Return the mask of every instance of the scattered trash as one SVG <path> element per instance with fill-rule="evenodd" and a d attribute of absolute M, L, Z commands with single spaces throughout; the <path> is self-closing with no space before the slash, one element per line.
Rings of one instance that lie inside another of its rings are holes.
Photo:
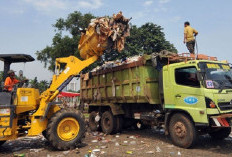
<path fill-rule="evenodd" d="M 45 148 L 40 148 L 42 149 L 31 149 L 29 150 L 37 153 L 38 153 L 38 152 L 43 150 Z"/>
<path fill-rule="evenodd" d="M 126 151 L 126 154 L 133 154 L 133 151 Z"/>
<path fill-rule="evenodd" d="M 177 155 L 181 155 L 182 154 L 178 151 Z"/>
<path fill-rule="evenodd" d="M 100 146 L 101 149 L 103 149 L 107 148 L 107 146 Z"/>
<path fill-rule="evenodd" d="M 47 157 L 51 157 L 51 155 L 49 154 L 47 154 Z"/>
<path fill-rule="evenodd" d="M 110 141 L 108 140 L 103 140 L 100 142 L 104 143 L 108 143 Z"/>
<path fill-rule="evenodd" d="M 95 121 L 98 122 L 99 122 L 101 117 L 100 117 L 98 113 L 96 117 L 95 116 Z"/>
<path fill-rule="evenodd" d="M 107 153 L 105 151 L 101 151 L 100 155 L 101 153 L 101 155 Z"/>
<path fill-rule="evenodd" d="M 100 155 L 100 149 L 96 149 L 92 150 L 92 152 L 90 156 L 91 157 L 96 157 Z"/>
<path fill-rule="evenodd" d="M 155 152 L 153 151 L 148 151 L 145 153 L 149 154 L 153 154 Z"/>
<path fill-rule="evenodd" d="M 170 152 L 170 155 L 175 155 L 175 152 Z"/>
<path fill-rule="evenodd" d="M 63 154 L 66 155 L 71 151 L 63 151 Z"/>
<path fill-rule="evenodd" d="M 90 142 L 95 143 L 99 142 L 97 141 L 99 140 L 93 140 Z"/>
<path fill-rule="evenodd" d="M 135 145 L 136 143 L 136 141 L 130 141 L 131 146 L 132 145 Z"/>
<path fill-rule="evenodd" d="M 167 145 L 168 148 L 173 148 L 175 146 L 173 145 Z"/>
<path fill-rule="evenodd" d="M 14 157 L 25 157 L 25 154 L 23 153 L 21 154 L 13 154 Z"/>
<path fill-rule="evenodd" d="M 128 141 L 123 141 L 124 144 L 128 144 Z"/>
<path fill-rule="evenodd" d="M 118 138 L 121 136 L 117 135 L 114 137 Z"/>
<path fill-rule="evenodd" d="M 119 146 L 120 144 L 117 142 L 116 141 L 115 146 Z"/>
<path fill-rule="evenodd" d="M 129 136 L 130 139 L 136 139 L 136 137 L 134 136 Z"/>
<path fill-rule="evenodd" d="M 156 148 L 156 152 L 161 152 L 161 150 L 157 145 Z"/>
<path fill-rule="evenodd" d="M 143 141 L 140 142 L 143 144 L 145 144 L 145 142 Z"/>
<path fill-rule="evenodd" d="M 98 134 L 98 132 L 92 132 L 93 137 L 94 136 L 97 136 Z"/>

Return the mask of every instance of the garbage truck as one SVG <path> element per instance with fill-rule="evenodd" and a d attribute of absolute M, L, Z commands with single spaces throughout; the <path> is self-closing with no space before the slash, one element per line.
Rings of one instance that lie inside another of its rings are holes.
<path fill-rule="evenodd" d="M 101 130 L 107 134 L 117 133 L 125 126 L 136 124 L 140 124 L 140 126 L 147 127 L 151 126 L 164 129 L 166 135 L 169 135 L 173 143 L 179 147 L 188 148 L 192 146 L 196 143 L 198 135 L 204 134 L 208 134 L 215 139 L 223 139 L 229 136 L 231 131 L 232 113 L 232 73 L 230 65 L 226 62 L 218 61 L 216 57 L 211 57 L 201 54 L 197 55 L 183 54 L 159 53 L 161 54 L 144 55 L 128 61 L 124 63 L 112 63 L 96 69 L 91 72 L 81 75 L 81 85 L 80 94 L 81 103 L 88 106 L 89 120 L 89 125 L 92 131 Z"/>

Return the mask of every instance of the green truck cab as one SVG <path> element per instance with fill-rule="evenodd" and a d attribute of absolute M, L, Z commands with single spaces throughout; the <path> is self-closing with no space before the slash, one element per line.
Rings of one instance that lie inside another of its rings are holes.
<path fill-rule="evenodd" d="M 231 131 L 232 113 L 232 72 L 229 64 L 214 60 L 210 60 L 194 59 L 194 57 L 187 57 L 170 62 L 172 56 L 158 57 L 154 60 L 152 56 L 144 55 L 134 62 L 104 69 L 100 69 L 90 73 L 81 76 L 81 104 L 88 104 L 89 120 L 89 126 L 92 131 L 101 130 L 105 133 L 109 134 L 119 132 L 126 126 L 140 123 L 143 127 L 154 126 L 160 128 L 164 128 L 166 135 L 170 135 L 172 142 L 176 145 L 184 148 L 188 148 L 194 145 L 197 140 L 198 135 L 205 134 L 209 134 L 212 138 L 221 139 L 228 137 Z"/>
<path fill-rule="evenodd" d="M 167 65 L 163 67 L 163 92 L 166 123 L 166 130 L 170 135 L 174 144 L 183 147 L 189 147 L 194 144 L 197 138 L 197 134 L 202 133 L 209 133 L 213 138 L 222 139 L 229 136 L 231 131 L 232 109 L 232 72 L 229 65 L 218 61 L 200 60 L 195 60 L 193 61 L 183 62 Z"/>

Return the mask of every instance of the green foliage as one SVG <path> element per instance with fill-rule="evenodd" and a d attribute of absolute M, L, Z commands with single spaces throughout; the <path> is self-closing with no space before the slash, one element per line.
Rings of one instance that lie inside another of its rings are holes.
<path fill-rule="evenodd" d="M 42 92 L 46 90 L 49 86 L 49 83 L 45 80 L 43 80 L 39 82 L 38 81 L 36 76 L 34 79 L 30 80 L 30 82 L 29 82 L 32 88 L 36 88 L 39 89 L 40 92 Z"/>
<path fill-rule="evenodd" d="M 87 28 L 89 23 L 92 18 L 96 18 L 92 14 L 88 13 L 89 14 L 83 14 L 77 11 L 68 15 L 67 19 L 59 18 L 53 26 L 57 32 L 53 38 L 53 42 L 51 46 L 48 46 L 42 50 L 36 52 L 37 59 L 44 63 L 45 67 L 49 66 L 48 67 L 49 70 L 53 71 L 55 66 L 55 59 L 59 57 L 66 57 L 72 55 L 76 56 L 76 57 L 80 58 L 78 50 L 78 45 L 81 34 L 81 30 Z M 177 52 L 176 48 L 170 42 L 165 39 L 165 35 L 162 27 L 152 23 L 147 23 L 139 27 L 132 25 L 130 33 L 132 34 L 126 38 L 125 49 L 120 53 L 115 52 L 115 51 L 108 53 L 104 55 L 105 60 L 110 60 L 121 59 L 126 57 L 131 56 L 142 54 L 150 54 L 154 52 L 159 52 L 162 50 L 168 50 L 172 52 Z M 99 60 L 83 70 L 84 73 L 103 63 L 101 60 Z M 68 32 L 70 35 L 61 35 Z"/>

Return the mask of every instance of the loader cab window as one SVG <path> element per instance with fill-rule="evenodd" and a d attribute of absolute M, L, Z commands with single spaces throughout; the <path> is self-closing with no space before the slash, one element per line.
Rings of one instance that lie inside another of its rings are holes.
<path fill-rule="evenodd" d="M 194 67 L 187 67 L 183 68 L 179 68 L 175 70 L 175 79 L 177 84 L 180 85 L 195 87 L 200 87 L 200 83 L 197 78 L 197 69 Z"/>

